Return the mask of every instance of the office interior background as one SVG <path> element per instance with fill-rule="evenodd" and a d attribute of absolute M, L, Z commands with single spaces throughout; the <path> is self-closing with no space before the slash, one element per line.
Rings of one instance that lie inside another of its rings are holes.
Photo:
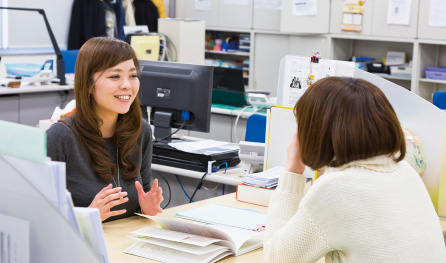
<path fill-rule="evenodd" d="M 345 0 L 321 0 L 307 1 L 285 0 L 163 0 L 166 17 L 204 21 L 204 28 L 180 24 L 174 30 L 177 37 L 171 37 L 177 46 L 171 48 L 171 57 L 180 62 L 191 63 L 190 59 L 209 65 L 239 68 L 243 70 L 245 90 L 269 93 L 269 99 L 276 97 L 281 59 L 286 55 L 291 54 L 309 57 L 317 50 L 322 58 L 344 61 L 356 60 L 356 66 L 364 68 L 368 63 L 370 72 L 376 73 L 431 102 L 433 94 L 446 88 L 445 74 L 442 68 L 446 63 L 446 22 L 442 19 L 441 10 L 445 10 L 445 5 L 438 1 L 432 1 L 428 4 L 421 0 L 403 1 L 378 0 L 362 2 L 361 10 L 346 11 Z M 47 59 L 57 60 L 43 19 L 37 12 L 26 12 L 0 9 L 0 78 L 5 78 L 7 74 L 5 64 L 28 63 L 43 64 Z M 56 107 L 64 107 L 73 97 L 72 85 L 67 87 L 46 89 L 42 86 L 33 91 L 9 90 L 0 90 L 0 119 L 33 126 L 43 119 L 48 119 Z M 26 0 L 0 0 L 0 7 L 40 8 L 44 9 L 61 51 L 68 48 L 73 0 L 61 0 L 56 2 L 49 0 L 34 1 Z M 184 131 L 179 132 L 187 135 L 237 143 L 245 138 L 246 118 L 238 118 L 234 115 L 211 114 L 211 133 Z M 216 191 L 203 191 L 196 195 L 200 198 L 207 198 L 221 193 L 221 186 L 215 185 Z M 157 31 L 168 34 L 172 32 L 159 21 Z M 307 9 L 299 9 L 294 6 L 303 1 L 309 5 Z M 231 42 L 238 42 L 236 47 L 230 46 Z M 230 187 L 225 190 L 230 192 L 236 189 Z M 192 178 L 187 184 L 194 185 Z M 198 32 L 202 37 L 193 37 Z M 183 197 L 177 203 L 185 202 Z M 397 62 L 389 62 L 396 57 Z"/>
<path fill-rule="evenodd" d="M 165 59 L 182 63 L 201 64 L 224 68 L 234 68 L 242 71 L 241 80 L 244 91 L 266 96 L 266 105 L 273 105 L 278 94 L 278 90 L 282 59 L 289 54 L 311 58 L 318 51 L 322 59 L 341 61 L 354 61 L 356 67 L 370 72 L 398 85 L 442 109 L 446 109 L 446 99 L 436 101 L 446 90 L 446 4 L 439 0 L 370 0 L 366 1 L 330 0 L 157 0 L 164 5 L 165 19 L 158 10 L 159 19 L 155 29 L 150 28 L 154 20 L 147 21 L 151 33 L 159 32 L 169 37 L 166 46 L 161 41 L 158 46 L 168 51 Z M 14 88 L 2 87 L 12 82 L 6 66 L 25 62 L 42 66 L 48 59 L 53 61 L 53 72 L 56 76 L 57 62 L 55 52 L 42 16 L 38 12 L 0 10 L 0 120 L 36 127 L 41 120 L 49 119 L 57 107 L 64 108 L 74 97 L 72 75 L 67 75 L 68 86 L 52 83 Z M 248 119 L 255 110 L 231 105 L 222 108 L 212 105 L 210 133 L 185 130 L 180 130 L 178 134 L 233 143 L 246 140 Z M 73 4 L 84 1 L 72 0 L 0 0 L 0 7 L 37 8 L 44 9 L 58 45 L 63 53 L 69 48 Z M 163 207 L 169 208 L 188 203 L 197 181 L 203 175 L 192 172 L 176 173 L 174 169 L 153 165 L 153 178 L 158 178 L 164 193 Z M 225 177 L 208 177 L 193 199 L 202 200 L 236 191 L 236 186 L 245 170 L 241 169 Z M 66 58 L 64 67 L 73 69 L 74 61 Z M 265 116 L 267 110 L 261 109 L 256 113 Z M 112 2 L 117 0 L 88 0 Z M 433 200 L 436 208 L 439 200 Z M 305 3 L 305 9 L 298 6 Z"/>

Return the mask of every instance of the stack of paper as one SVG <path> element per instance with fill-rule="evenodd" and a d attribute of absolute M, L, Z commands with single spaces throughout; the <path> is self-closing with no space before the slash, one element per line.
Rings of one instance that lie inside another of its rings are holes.
<path fill-rule="evenodd" d="M 169 143 L 169 146 L 181 151 L 198 154 L 207 155 L 220 154 L 222 153 L 235 151 L 239 150 L 239 146 L 237 144 L 233 144 L 226 142 L 211 140 L 196 140 L 192 141 L 188 139 L 185 139 L 178 142 Z"/>
<path fill-rule="evenodd" d="M 254 231 L 220 225 L 208 225 L 165 218 L 142 215 L 157 222 L 162 229 L 150 227 L 142 229 L 132 232 L 133 236 L 128 236 L 139 241 L 125 250 L 125 253 L 148 258 L 163 262 L 192 263 L 200 263 L 215 262 L 229 255 L 240 255 L 256 249 L 262 247 L 262 240 L 253 239 L 258 233 Z"/>
<path fill-rule="evenodd" d="M 281 166 L 277 166 L 267 170 L 259 173 L 249 174 L 245 176 L 242 180 L 242 183 L 245 184 L 254 186 L 259 187 L 269 188 L 273 188 L 277 186 L 279 178 L 279 175 L 283 172 L 285 168 Z"/>
<path fill-rule="evenodd" d="M 222 225 L 244 229 L 249 230 L 263 230 L 263 228 L 266 223 L 266 213 L 252 209 L 248 209 L 240 208 L 218 204 L 210 204 L 201 207 L 186 211 L 178 213 L 175 216 L 191 220 L 207 223 Z"/>
<path fill-rule="evenodd" d="M 93 208 L 75 207 L 74 211 L 81 231 L 84 239 L 93 249 L 96 253 L 103 263 L 107 263 L 109 262 L 102 225 L 101 219 L 98 208 Z"/>

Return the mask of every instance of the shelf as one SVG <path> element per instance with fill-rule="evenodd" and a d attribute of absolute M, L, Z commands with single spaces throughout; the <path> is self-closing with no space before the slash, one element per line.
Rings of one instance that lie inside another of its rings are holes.
<path fill-rule="evenodd" d="M 219 54 L 231 56 L 236 56 L 249 57 L 250 53 L 248 52 L 232 51 L 228 52 L 222 51 L 206 50 L 205 53 L 210 54 Z"/>
<path fill-rule="evenodd" d="M 400 80 L 411 81 L 411 78 L 404 77 L 400 77 L 388 75 L 379 75 L 382 77 L 386 79 L 393 80 Z"/>
<path fill-rule="evenodd" d="M 399 77 L 386 74 L 380 74 L 370 73 L 376 75 L 382 78 L 390 80 L 400 80 L 411 81 L 411 78 L 403 77 Z"/>
<path fill-rule="evenodd" d="M 420 80 L 418 81 L 423 82 L 431 83 L 442 84 L 446 84 L 446 80 L 438 80 L 434 79 L 420 78 Z"/>
<path fill-rule="evenodd" d="M 253 31 L 250 29 L 237 28 L 225 27 L 221 27 L 211 26 L 213 27 L 207 26 L 206 29 L 206 31 L 220 31 L 227 32 L 244 33 L 250 33 Z"/>
<path fill-rule="evenodd" d="M 340 39 L 359 40 L 378 41 L 387 42 L 395 42 L 414 43 L 416 39 L 410 38 L 403 38 L 389 37 L 373 36 L 361 35 L 357 35 L 345 34 L 347 35 L 339 34 L 328 34 L 331 38 L 336 39 Z"/>

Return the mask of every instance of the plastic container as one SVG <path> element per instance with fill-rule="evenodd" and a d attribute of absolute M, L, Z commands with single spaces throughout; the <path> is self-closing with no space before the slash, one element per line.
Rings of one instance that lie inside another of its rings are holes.
<path fill-rule="evenodd" d="M 47 60 L 43 65 L 28 63 L 23 63 L 5 64 L 7 74 L 9 75 L 27 77 L 31 77 L 37 74 L 42 70 L 48 70 L 46 69 L 52 70 L 53 68 L 53 60 Z"/>
<path fill-rule="evenodd" d="M 426 78 L 431 79 L 442 80 L 446 80 L 446 67 L 427 67 L 425 68 Z"/>

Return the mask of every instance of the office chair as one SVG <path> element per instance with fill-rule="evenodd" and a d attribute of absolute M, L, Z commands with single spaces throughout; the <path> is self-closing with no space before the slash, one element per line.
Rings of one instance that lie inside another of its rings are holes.
<path fill-rule="evenodd" d="M 440 91 L 437 91 L 433 93 L 432 98 L 433 104 L 439 108 L 443 110 L 446 110 L 446 91 L 444 90 Z"/>
<path fill-rule="evenodd" d="M 265 141 L 266 121 L 267 121 L 266 116 L 257 114 L 254 114 L 249 117 L 248 116 L 246 127 L 245 137 L 245 141 L 264 143 Z"/>
<path fill-rule="evenodd" d="M 63 50 L 65 51 L 61 51 L 62 56 L 65 62 L 65 73 L 74 73 L 75 65 L 75 64 L 79 50 Z"/>

